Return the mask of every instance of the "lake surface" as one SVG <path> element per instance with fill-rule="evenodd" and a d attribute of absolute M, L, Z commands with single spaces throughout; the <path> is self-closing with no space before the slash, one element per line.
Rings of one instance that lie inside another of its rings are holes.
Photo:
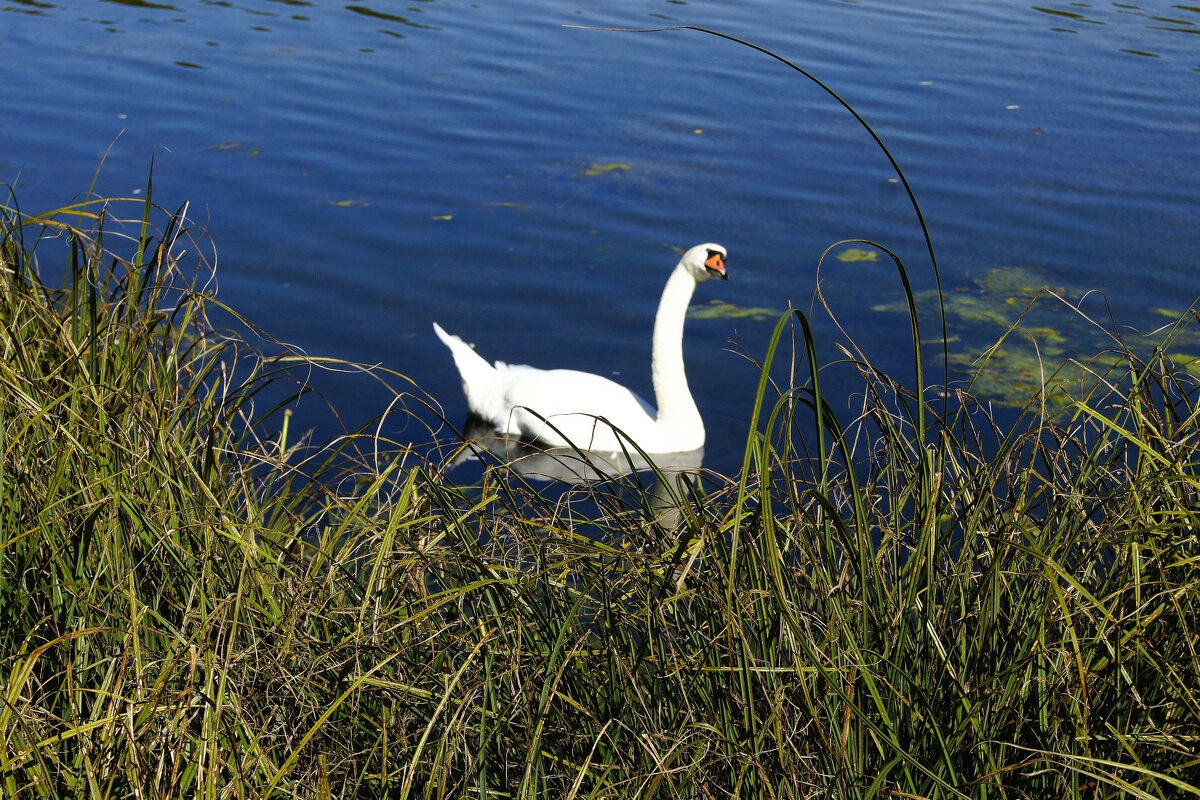
<path fill-rule="evenodd" d="M 1165 322 L 1158 309 L 1183 310 L 1200 294 L 1200 5 L 1168 2 L 1072 3 L 740 0 L 624 2 L 414 0 L 358 6 L 289 0 L 195 2 L 10 0 L 0 8 L 0 70 L 5 76 L 0 173 L 26 212 L 43 212 L 82 198 L 99 168 L 95 193 L 128 196 L 143 190 L 153 160 L 155 201 L 172 210 L 185 202 L 216 243 L 220 298 L 272 335 L 312 355 L 380 365 L 408 377 L 443 402 L 452 421 L 466 414 L 455 371 L 429 325 L 435 319 L 492 358 L 610 374 L 649 398 L 648 349 L 654 309 L 677 248 L 711 240 L 729 247 L 731 280 L 701 285 L 694 303 L 765 309 L 811 308 L 821 253 L 840 239 L 870 238 L 901 255 L 920 288 L 932 286 L 930 263 L 911 204 L 879 147 L 836 101 L 786 66 L 744 46 L 698 32 L 619 33 L 576 29 L 566 25 L 639 28 L 686 24 L 713 28 L 770 49 L 817 75 L 867 119 L 897 158 L 925 213 L 947 292 L 974 297 L 993 270 L 1021 267 L 1072 296 L 1099 289 L 1085 304 L 1091 314 L 1144 330 Z M 757 371 L 735 349 L 762 356 L 775 317 L 691 319 L 685 345 L 690 381 L 709 430 L 706 464 L 727 471 L 739 462 Z M 900 296 L 893 269 L 881 262 L 830 259 L 821 267 L 822 288 L 842 323 L 879 366 L 903 372 L 911 361 L 906 319 L 885 309 Z M 388 396 L 362 377 L 317 373 L 311 380 L 352 428 L 382 412 Z M 994 321 L 959 319 L 956 346 L 980 348 L 1004 332 Z M 310 405 L 300 421 L 332 434 L 330 418 Z M 394 436 L 428 439 L 425 430 L 395 424 Z M 820 323 L 822 342 L 833 343 L 837 329 Z"/>

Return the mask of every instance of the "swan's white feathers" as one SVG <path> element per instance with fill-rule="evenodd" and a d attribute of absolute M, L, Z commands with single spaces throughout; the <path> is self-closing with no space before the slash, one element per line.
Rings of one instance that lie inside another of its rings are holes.
<path fill-rule="evenodd" d="M 726 278 L 724 259 L 727 251 L 719 245 L 707 242 L 687 250 L 666 285 L 656 318 L 652 366 L 660 411 L 630 390 L 605 377 L 570 369 L 540 369 L 525 364 L 489 363 L 459 337 L 446 332 L 434 322 L 435 333 L 450 350 L 461 377 L 469 409 L 504 434 L 558 446 L 570 443 L 585 450 L 617 451 L 630 448 L 630 440 L 649 453 L 687 452 L 704 446 L 704 427 L 687 386 L 680 347 L 687 304 L 696 285 L 715 274 Z M 613 428 L 625 435 L 619 438 Z"/>
<path fill-rule="evenodd" d="M 499 430 L 511 435 L 541 440 L 558 446 L 570 441 L 583 449 L 620 450 L 608 425 L 597 418 L 607 420 L 619 428 L 631 439 L 640 443 L 655 423 L 656 412 L 652 406 L 629 389 L 599 375 L 568 369 L 543 370 L 525 365 L 496 365 L 504 400 L 501 418 L 492 417 L 488 419 Z M 542 417 L 551 424 L 548 428 Z"/>

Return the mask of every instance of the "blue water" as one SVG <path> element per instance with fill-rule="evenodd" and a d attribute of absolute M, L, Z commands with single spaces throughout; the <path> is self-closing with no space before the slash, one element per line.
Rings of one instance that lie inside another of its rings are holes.
<path fill-rule="evenodd" d="M 589 3 L 548 0 L 347 5 L 292 0 L 196 3 L 11 0 L 0 9 L 0 71 L 5 77 L 0 172 L 27 213 L 59 207 L 83 196 L 97 171 L 96 194 L 139 196 L 154 160 L 154 200 L 172 210 L 183 203 L 216 243 L 220 298 L 276 338 L 314 355 L 379 365 L 409 378 L 443 402 L 451 420 L 466 413 L 455 372 L 429 327 L 435 318 L 494 358 L 610 374 L 649 397 L 648 342 L 654 307 L 677 248 L 712 239 L 729 247 L 731 281 L 700 286 L 696 300 L 777 309 L 812 306 L 820 254 L 840 239 L 867 237 L 901 255 L 921 286 L 931 285 L 930 265 L 912 207 L 888 163 L 863 129 L 828 95 L 779 62 L 737 44 L 693 31 L 618 34 L 563 26 L 647 27 L 682 24 L 711 27 L 774 50 L 820 77 L 868 120 L 898 158 L 927 218 L 946 287 L 961 288 L 996 267 L 1032 267 L 1057 284 L 1103 291 L 1117 320 L 1150 328 L 1149 308 L 1185 308 L 1200 292 L 1195 266 L 1200 245 L 1200 5 L 1181 3 L 960 2 L 724 0 Z M 706 464 L 727 470 L 738 462 L 757 372 L 735 349 L 762 356 L 774 319 L 691 320 L 685 342 L 690 381 L 709 430 Z M 844 326 L 881 366 L 903 370 L 908 364 L 905 319 L 871 309 L 898 296 L 898 284 L 884 264 L 826 261 L 821 286 Z M 382 412 L 389 395 L 361 376 L 315 374 L 311 380 L 352 428 Z M 313 409 L 300 419 L 330 434 L 329 417 Z M 396 438 L 429 438 L 422 429 L 389 426 Z M 823 341 L 834 341 L 835 328 L 819 323 Z"/>

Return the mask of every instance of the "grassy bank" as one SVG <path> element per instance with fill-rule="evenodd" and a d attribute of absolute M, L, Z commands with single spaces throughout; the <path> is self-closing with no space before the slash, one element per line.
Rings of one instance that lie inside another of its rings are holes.
<path fill-rule="evenodd" d="M 87 204 L 35 218 L 5 212 L 0 267 L 0 610 L 0 794 L 6 797 L 437 797 L 442 798 L 1175 797 L 1200 795 L 1200 576 L 1197 382 L 1164 353 L 1117 352 L 1048 420 L 1035 398 L 1017 428 L 1001 428 L 963 394 L 917 393 L 858 363 L 866 403 L 860 418 L 839 422 L 822 396 L 800 316 L 781 320 L 775 361 L 801 365 L 794 387 L 764 381 L 741 475 L 707 476 L 668 513 L 630 478 L 573 489 L 581 503 L 548 502 L 500 465 L 486 469 L 481 486 L 458 487 L 419 454 L 361 434 L 313 451 L 293 446 L 282 406 L 309 375 L 306 365 L 263 357 L 209 324 L 203 238 L 147 201 Z"/>

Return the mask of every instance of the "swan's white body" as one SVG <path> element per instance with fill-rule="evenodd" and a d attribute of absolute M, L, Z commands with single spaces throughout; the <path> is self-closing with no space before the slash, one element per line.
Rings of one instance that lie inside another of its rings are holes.
<path fill-rule="evenodd" d="M 658 410 L 626 388 L 609 379 L 589 373 L 565 369 L 544 370 L 525 365 L 487 362 L 459 337 L 449 334 L 434 322 L 434 330 L 451 351 L 463 383 L 464 392 L 470 410 L 505 435 L 538 441 L 551 446 L 571 445 L 590 451 L 632 450 L 631 442 L 649 453 L 685 452 L 701 448 L 706 438 L 703 423 L 688 386 L 683 363 L 682 338 L 687 308 L 695 287 L 712 276 L 727 278 L 724 262 L 727 253 L 721 245 L 706 243 L 691 248 L 683 255 L 666 283 L 656 316 L 652 344 L 652 375 Z"/>

